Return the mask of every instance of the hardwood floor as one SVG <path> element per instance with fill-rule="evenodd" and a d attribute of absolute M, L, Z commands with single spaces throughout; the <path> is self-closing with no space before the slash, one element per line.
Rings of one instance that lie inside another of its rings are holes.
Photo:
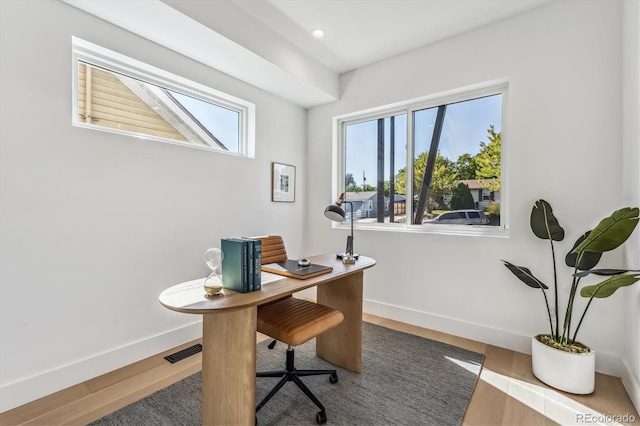
<path fill-rule="evenodd" d="M 463 422 L 464 426 L 487 425 L 536 425 L 611 424 L 640 425 L 640 418 L 624 388 L 619 378 L 597 374 L 595 393 L 585 396 L 578 396 L 556 391 L 539 382 L 531 373 L 531 360 L 529 355 L 383 318 L 365 314 L 364 319 L 372 323 L 454 345 L 485 354 L 483 369 L 472 397 Z M 164 360 L 165 356 L 199 342 L 193 341 L 181 346 L 0 414 L 0 425 L 39 425 L 86 424 L 201 370 L 201 353 L 172 364 Z M 265 340 L 266 336 L 258 335 L 257 341 Z"/>

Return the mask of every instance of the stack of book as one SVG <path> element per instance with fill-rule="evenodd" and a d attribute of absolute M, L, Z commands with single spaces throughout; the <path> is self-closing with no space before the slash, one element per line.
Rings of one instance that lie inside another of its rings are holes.
<path fill-rule="evenodd" d="M 262 243 L 260 240 L 241 237 L 243 238 L 225 238 L 221 239 L 221 249 L 223 253 L 222 268 L 222 275 L 223 287 L 237 292 L 244 293 L 261 289 L 261 275 Z"/>

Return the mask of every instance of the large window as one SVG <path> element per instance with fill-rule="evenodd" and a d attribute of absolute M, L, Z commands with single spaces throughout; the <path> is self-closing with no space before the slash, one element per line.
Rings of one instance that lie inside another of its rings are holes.
<path fill-rule="evenodd" d="M 254 157 L 254 124 L 255 106 L 250 103 L 164 71 L 74 37 L 73 42 L 74 66 L 73 104 L 74 108 L 73 121 L 74 125 L 177 144 L 250 157 Z"/>
<path fill-rule="evenodd" d="M 334 147 L 337 151 L 336 177 L 336 192 L 346 192 L 346 200 L 352 201 L 354 225 L 362 227 L 378 227 L 402 230 L 484 234 L 502 233 L 506 228 L 505 209 L 501 202 L 504 198 L 503 123 L 507 86 L 503 84 L 471 89 L 364 112 L 336 117 L 336 139 Z"/>

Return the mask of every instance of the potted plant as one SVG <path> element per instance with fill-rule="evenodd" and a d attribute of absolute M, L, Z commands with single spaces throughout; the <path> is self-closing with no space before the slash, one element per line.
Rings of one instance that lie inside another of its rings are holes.
<path fill-rule="evenodd" d="M 550 307 L 547 295 L 548 286 L 534 276 L 528 268 L 502 260 L 507 268 L 518 278 L 529 287 L 541 290 L 546 305 L 550 329 L 548 334 L 542 334 L 532 337 L 532 367 L 534 375 L 543 382 L 558 389 L 577 394 L 593 393 L 595 381 L 595 353 L 577 340 L 578 333 L 591 303 L 597 298 L 606 298 L 622 287 L 631 285 L 640 280 L 640 270 L 614 269 L 594 269 L 604 252 L 613 250 L 623 244 L 634 230 L 639 220 L 639 209 L 627 207 L 614 212 L 608 217 L 601 220 L 595 228 L 579 237 L 565 258 L 565 263 L 574 270 L 571 276 L 567 302 L 562 323 L 560 321 L 558 301 L 559 287 L 554 241 L 563 241 L 565 232 L 553 214 L 551 206 L 545 200 L 537 200 L 534 205 L 531 213 L 530 224 L 534 235 L 542 239 L 549 240 L 553 270 L 553 295 L 554 309 Z M 588 300 L 581 314 L 574 316 L 575 299 L 579 289 L 580 295 Z M 581 286 L 582 280 L 591 275 L 608 277 L 597 284 Z"/>

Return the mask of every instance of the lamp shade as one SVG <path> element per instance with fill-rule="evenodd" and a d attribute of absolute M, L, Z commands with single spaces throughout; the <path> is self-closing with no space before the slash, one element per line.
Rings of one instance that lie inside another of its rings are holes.
<path fill-rule="evenodd" d="M 347 194 L 342 193 L 334 205 L 327 206 L 324 213 L 327 218 L 335 222 L 342 222 L 346 221 L 346 214 L 344 209 L 340 206 L 345 203 L 349 204 L 351 208 L 350 215 L 350 235 L 348 235 L 347 240 L 346 251 L 342 253 L 337 253 L 337 258 L 342 260 L 346 264 L 354 264 L 360 255 L 353 253 L 353 203 L 345 200 Z"/>
<path fill-rule="evenodd" d="M 327 207 L 326 208 L 324 212 L 324 213 L 327 218 L 335 222 L 341 222 L 345 221 L 346 215 L 344 210 L 340 207 L 336 205 L 331 205 Z"/>

